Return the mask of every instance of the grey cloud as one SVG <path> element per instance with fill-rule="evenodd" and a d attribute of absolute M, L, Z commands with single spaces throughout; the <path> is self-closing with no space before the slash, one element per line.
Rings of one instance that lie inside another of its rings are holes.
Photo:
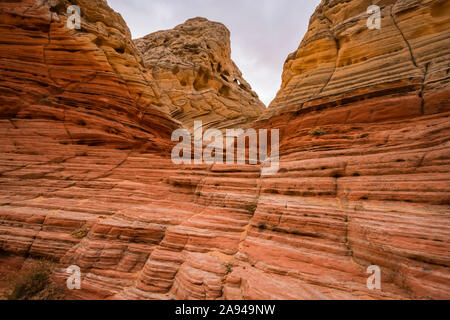
<path fill-rule="evenodd" d="M 108 0 L 109 5 L 123 16 L 135 39 L 159 30 L 170 29 L 190 18 L 199 16 L 225 24 L 231 32 L 232 54 L 233 59 L 241 70 L 244 76 L 258 94 L 264 103 L 269 104 L 280 87 L 283 64 L 287 55 L 296 49 L 307 30 L 309 19 L 321 0 L 176 0 Z"/>

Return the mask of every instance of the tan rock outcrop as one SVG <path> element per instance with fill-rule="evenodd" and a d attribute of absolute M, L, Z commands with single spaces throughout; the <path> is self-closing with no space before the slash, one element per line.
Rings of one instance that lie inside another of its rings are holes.
<path fill-rule="evenodd" d="M 169 106 L 172 116 L 180 121 L 187 127 L 192 129 L 194 120 L 202 120 L 205 128 L 226 128 L 247 126 L 249 122 L 255 120 L 265 111 L 265 107 L 251 87 L 243 78 L 241 72 L 231 59 L 230 32 L 223 24 L 209 21 L 204 18 L 194 18 L 170 30 L 156 32 L 135 41 L 137 47 L 143 55 L 146 68 L 158 87 L 161 101 L 164 105 Z"/>
<path fill-rule="evenodd" d="M 0 250 L 15 254 L 51 258 L 60 264 L 54 280 L 64 283 L 68 275 L 64 269 L 73 264 L 82 267 L 82 289 L 69 292 L 70 298 L 137 299 L 449 299 L 450 276 L 450 209 L 449 94 L 448 37 L 449 24 L 448 1 L 380 1 L 383 17 L 381 30 L 366 30 L 366 1 L 323 1 L 312 18 L 308 32 L 297 53 L 289 57 L 284 70 L 282 88 L 268 110 L 253 126 L 281 129 L 280 170 L 276 176 L 261 177 L 259 165 L 204 165 L 176 166 L 169 160 L 171 130 L 199 119 L 214 127 L 248 126 L 261 109 L 229 57 L 229 38 L 224 26 L 196 18 L 173 30 L 154 34 L 136 43 L 144 56 L 144 62 L 120 16 L 109 9 L 104 1 L 71 1 L 82 8 L 82 30 L 68 30 L 65 25 L 67 1 L 0 2 Z M 223 113 L 211 113 L 204 101 L 190 95 L 205 89 L 194 86 L 200 72 L 182 66 L 197 62 L 209 70 L 207 81 L 199 82 L 210 90 L 210 104 L 224 103 Z M 368 290 L 366 267 L 375 264 L 382 269 L 382 289 Z M 218 72 L 218 63 L 244 85 L 244 89 L 233 83 L 229 98 L 220 93 L 221 84 L 228 83 Z M 200 50 L 210 37 L 221 41 L 208 49 L 204 60 Z M 177 33 L 189 44 L 201 44 L 193 47 L 175 42 Z M 186 101 L 186 109 L 176 109 Z M 170 96 L 172 88 L 180 95 Z M 189 78 L 182 87 L 182 76 Z"/>

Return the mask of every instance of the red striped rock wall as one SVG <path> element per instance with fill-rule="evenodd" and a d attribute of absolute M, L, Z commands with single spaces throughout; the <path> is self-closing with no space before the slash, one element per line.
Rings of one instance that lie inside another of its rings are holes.
<path fill-rule="evenodd" d="M 170 163 L 171 134 L 180 124 L 169 116 L 169 108 L 160 103 L 158 94 L 152 86 L 153 81 L 144 68 L 142 59 L 131 40 L 130 32 L 121 17 L 109 8 L 105 1 L 30 1 L 0 2 L 0 129 L 1 133 L 0 180 L 0 249 L 9 253 L 49 258 L 57 261 L 80 243 L 83 230 L 95 230 L 98 223 L 114 215 L 119 208 L 129 207 L 130 203 L 144 205 L 154 197 L 167 198 L 166 193 L 158 193 L 138 181 L 129 181 L 128 177 L 138 177 L 138 167 L 133 168 L 121 181 L 109 179 L 136 154 L 141 166 L 154 173 L 146 174 L 144 180 L 157 183 L 163 179 L 162 175 L 153 172 L 152 166 L 163 167 Z M 69 30 L 66 25 L 66 7 L 77 3 L 82 9 L 82 30 Z M 148 245 L 139 245 L 144 240 L 137 240 L 138 244 L 130 244 L 133 249 L 123 247 L 123 251 L 135 258 L 137 267 L 140 259 L 146 261 Z M 145 240 L 156 237 L 143 235 Z M 121 191 L 113 191 L 119 184 Z M 109 256 L 109 261 L 116 262 Z"/>

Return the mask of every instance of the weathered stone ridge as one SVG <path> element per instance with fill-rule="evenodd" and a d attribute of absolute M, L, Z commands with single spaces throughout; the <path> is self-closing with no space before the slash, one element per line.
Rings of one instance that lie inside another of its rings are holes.
<path fill-rule="evenodd" d="M 192 129 L 194 120 L 202 120 L 206 128 L 219 128 L 242 127 L 255 120 L 265 111 L 265 107 L 248 83 L 243 79 L 242 74 L 231 58 L 230 37 L 230 31 L 222 24 L 209 21 L 204 18 L 195 18 L 189 20 L 173 29 L 154 33 L 135 41 L 137 47 L 143 55 L 148 72 L 152 75 L 159 90 L 162 103 L 169 106 L 172 116 L 180 121 L 187 127 Z"/>
<path fill-rule="evenodd" d="M 450 282 L 450 150 L 448 37 L 449 23 L 448 1 L 380 1 L 383 18 L 381 31 L 366 29 L 368 1 L 323 1 L 311 19 L 309 30 L 298 51 L 286 61 L 281 90 L 267 112 L 261 115 L 259 103 L 229 57 L 229 34 L 224 26 L 197 17 L 169 31 L 159 32 L 133 42 L 124 21 L 102 1 L 40 1 L 0 2 L 0 260 L 4 253 L 53 259 L 60 265 L 53 278 L 63 284 L 67 278 L 66 267 L 77 264 L 82 270 L 82 290 L 70 291 L 68 298 L 133 299 L 449 299 Z M 245 127 L 280 129 L 280 170 L 275 176 L 261 176 L 260 165 L 206 165 L 174 166 L 169 157 L 171 131 L 200 119 L 210 128 Z M 71 4 L 81 5 L 83 21 L 81 30 L 66 29 L 66 7 Z M 382 269 L 382 290 L 368 290 L 366 267 L 376 264 Z M 227 96 L 220 90 L 225 83 L 231 88 Z"/>
<path fill-rule="evenodd" d="M 394 96 L 400 94 L 411 99 L 407 116 L 435 113 L 448 110 L 448 63 L 450 56 L 449 1 L 405 0 L 377 1 L 373 3 L 381 7 L 381 30 L 371 30 L 366 26 L 369 16 L 366 12 L 368 5 L 367 1 L 335 1 L 331 0 L 322 2 L 312 17 L 308 31 L 297 51 L 291 54 L 285 62 L 282 85 L 276 97 L 269 107 L 270 111 L 266 116 L 289 111 L 299 111 L 312 108 L 341 105 L 349 102 L 363 100 L 367 103 L 378 96 Z M 403 103 L 399 100 L 398 106 L 392 101 L 389 111 L 402 108 Z"/>

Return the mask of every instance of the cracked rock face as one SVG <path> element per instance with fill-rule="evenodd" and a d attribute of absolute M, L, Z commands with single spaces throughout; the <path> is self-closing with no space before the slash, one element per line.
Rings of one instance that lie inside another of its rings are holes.
<path fill-rule="evenodd" d="M 244 80 L 240 71 L 231 59 L 230 33 L 224 25 L 201 18 L 193 18 L 171 30 L 157 32 L 135 41 L 137 48 L 142 53 L 147 71 L 156 81 L 162 103 L 169 106 L 171 115 L 182 122 L 185 127 L 192 129 L 194 120 L 202 120 L 205 127 L 218 129 L 247 126 L 249 122 L 256 119 L 265 111 L 265 107 L 248 83 Z"/>
<path fill-rule="evenodd" d="M 282 88 L 267 112 L 261 115 L 259 102 L 230 59 L 228 30 L 221 25 L 197 17 L 169 31 L 158 32 L 133 42 L 123 19 L 102 1 L 42 1 L 0 2 L 0 268 L 10 269 L 22 262 L 17 256 L 45 257 L 59 263 L 53 279 L 65 285 L 67 266 L 78 265 L 82 272 L 82 289 L 68 292 L 69 298 L 134 299 L 449 299 L 450 236 L 449 69 L 449 1 L 382 1 L 382 29 L 369 32 L 365 26 L 366 1 L 323 1 L 311 19 L 309 30 L 297 52 L 290 55 L 285 64 Z M 257 128 L 280 129 L 280 169 L 277 175 L 261 177 L 259 165 L 175 166 L 169 158 L 171 132 L 197 119 L 216 128 L 253 126 Z M 65 8 L 72 3 L 82 8 L 82 30 L 67 30 Z M 369 290 L 366 285 L 369 265 L 378 265 L 382 271 L 382 290 Z"/>

